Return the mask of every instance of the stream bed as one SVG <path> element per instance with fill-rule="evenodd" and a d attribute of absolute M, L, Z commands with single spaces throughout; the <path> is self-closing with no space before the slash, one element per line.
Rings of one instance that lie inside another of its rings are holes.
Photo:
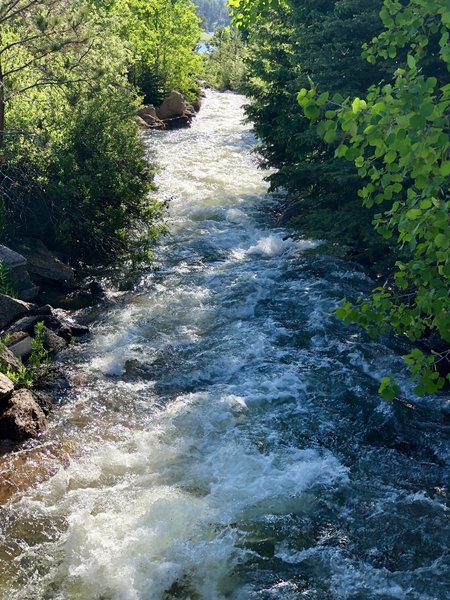
<path fill-rule="evenodd" d="M 276 199 L 270 196 L 252 149 L 257 141 L 243 118 L 243 96 L 209 91 L 192 129 L 147 135 L 148 152 L 163 167 L 158 177 L 161 197 L 170 200 L 169 233 L 157 247 L 154 265 L 138 277 L 132 292 L 112 293 L 95 320 L 92 340 L 61 358 L 76 381 L 67 402 L 53 413 L 47 438 L 70 450 L 71 460 L 49 479 L 0 507 L 0 598 L 4 600 L 345 600 L 445 600 L 449 592 L 449 424 L 443 398 L 415 399 L 400 355 L 406 350 L 395 340 L 372 340 L 335 319 L 332 312 L 343 297 L 353 297 L 370 289 L 371 282 L 358 266 L 321 253 L 317 241 L 295 239 L 275 222 Z M 387 403 L 376 394 L 381 376 L 393 372 L 400 378 L 402 402 Z"/>

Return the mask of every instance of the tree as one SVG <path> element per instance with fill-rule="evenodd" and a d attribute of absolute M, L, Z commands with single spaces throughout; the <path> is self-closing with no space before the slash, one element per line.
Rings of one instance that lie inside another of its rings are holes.
<path fill-rule="evenodd" d="M 269 179 L 272 189 L 283 188 L 289 192 L 289 211 L 298 227 L 311 235 L 337 242 L 344 242 L 349 257 L 360 261 L 375 270 L 387 260 L 386 244 L 372 230 L 366 211 L 359 205 L 357 193 L 359 182 L 357 172 L 353 165 L 335 155 L 334 148 L 325 143 L 297 104 L 297 92 L 312 80 L 318 85 L 344 95 L 364 93 L 368 86 L 383 77 L 387 70 L 377 65 L 370 66 L 361 58 L 361 44 L 368 41 L 383 28 L 377 19 L 382 0 L 291 0 L 276 8 L 271 8 L 251 26 L 248 33 L 249 41 L 248 75 L 245 90 L 251 101 L 246 112 L 254 123 L 256 133 L 261 142 L 259 149 L 265 165 L 271 169 Z"/>
<path fill-rule="evenodd" d="M 365 50 L 365 55 L 370 64 L 383 59 L 393 58 L 406 49 L 405 62 L 396 71 L 392 83 L 371 87 L 364 99 L 358 97 L 345 99 L 338 95 L 318 94 L 315 89 L 303 89 L 299 94 L 299 102 L 310 119 L 319 122 L 319 131 L 327 142 L 340 141 L 335 153 L 354 163 L 361 178 L 368 183 L 359 191 L 365 207 L 378 206 L 374 223 L 376 230 L 385 238 L 394 239 L 397 246 L 406 256 L 396 262 L 396 270 L 383 286 L 375 289 L 370 300 L 360 300 L 356 306 L 346 302 L 337 313 L 348 322 L 356 322 L 374 334 L 391 330 L 408 337 L 413 343 L 427 338 L 432 349 L 431 357 L 418 347 L 405 357 L 417 382 L 417 393 L 433 392 L 444 387 L 450 355 L 450 303 L 449 290 L 450 268 L 450 201 L 449 194 L 450 172 L 450 77 L 450 8 L 446 0 L 412 0 L 406 5 L 396 0 L 385 0 L 380 15 L 385 29 Z M 393 398 L 397 391 L 395 383 L 385 377 L 379 390 L 388 398 Z"/>
<path fill-rule="evenodd" d="M 55 0 L 1 0 L 0 5 L 0 151 L 4 145 L 7 107 L 16 98 L 32 89 L 55 85 L 63 85 L 80 78 L 79 66 L 83 59 L 86 41 L 83 37 L 83 26 L 86 14 L 77 3 L 59 2 Z M 56 73 L 54 63 L 68 58 L 67 50 L 77 45 L 80 51 L 70 60 L 66 60 L 64 73 Z"/>
<path fill-rule="evenodd" d="M 213 36 L 207 44 L 208 52 L 206 56 L 205 69 L 205 75 L 209 83 L 215 87 L 222 90 L 232 90 L 237 91 L 241 90 L 245 80 L 246 72 L 245 60 L 247 52 L 247 48 L 240 32 L 235 27 L 218 27 Z"/>

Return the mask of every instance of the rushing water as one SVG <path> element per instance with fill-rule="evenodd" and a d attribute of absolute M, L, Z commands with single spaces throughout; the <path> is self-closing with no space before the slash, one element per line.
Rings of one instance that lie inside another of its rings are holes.
<path fill-rule="evenodd" d="M 271 216 L 274 205 L 251 151 L 255 141 L 249 127 L 242 123 L 242 97 L 210 92 L 192 129 L 148 137 L 149 150 L 162 166 L 160 193 L 171 197 L 170 233 L 157 252 L 156 263 L 137 283 L 133 292 L 112 295 L 95 323 L 93 340 L 68 357 L 77 382 L 67 404 L 54 413 L 49 438 L 72 448 L 71 464 L 34 490 L 14 497 L 1 513 L 0 594 L 3 600 L 54 600 L 265 599 L 442 600 L 448 597 L 448 513 L 446 491 L 448 471 L 448 430 L 441 400 L 419 401 L 414 399 L 399 357 L 402 350 L 388 341 L 376 342 L 336 321 L 331 312 L 341 298 L 364 292 L 371 283 L 356 266 L 311 251 L 315 243 L 289 239 L 285 230 L 276 227 Z M 393 370 L 400 374 L 404 403 L 387 404 L 376 395 L 380 376 Z"/>

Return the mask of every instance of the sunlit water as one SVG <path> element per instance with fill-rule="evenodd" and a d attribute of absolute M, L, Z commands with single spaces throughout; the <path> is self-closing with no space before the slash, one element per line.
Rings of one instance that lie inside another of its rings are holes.
<path fill-rule="evenodd" d="M 161 163 L 160 194 L 171 198 L 170 234 L 157 251 L 155 265 L 137 281 L 134 292 L 110 297 L 95 324 L 93 340 L 66 357 L 72 372 L 83 374 L 66 404 L 54 413 L 49 436 L 73 447 L 71 465 L 34 490 L 15 497 L 1 510 L 0 595 L 3 600 L 48 600 L 271 599 L 440 600 L 448 597 L 448 514 L 446 490 L 448 471 L 448 433 L 442 399 L 415 400 L 399 357 L 403 349 L 390 343 L 374 341 L 336 321 L 331 312 L 342 298 L 366 291 L 371 282 L 356 266 L 320 254 L 314 242 L 286 239 L 289 232 L 276 227 L 271 200 L 251 149 L 255 142 L 248 125 L 242 124 L 242 97 L 210 92 L 192 129 L 148 136 L 149 153 Z M 401 377 L 403 403 L 387 404 L 376 395 L 381 375 L 394 371 Z"/>

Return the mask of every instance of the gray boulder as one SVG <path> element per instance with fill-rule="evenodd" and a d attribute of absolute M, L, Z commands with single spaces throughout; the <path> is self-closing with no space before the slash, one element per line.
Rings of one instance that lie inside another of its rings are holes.
<path fill-rule="evenodd" d="M 20 367 L 20 363 L 16 356 L 12 353 L 10 349 L 3 345 L 0 345 L 0 367 L 5 368 L 9 367 L 13 369 L 17 369 Z"/>
<path fill-rule="evenodd" d="M 20 442 L 32 437 L 34 437 L 46 430 L 47 422 L 44 413 L 32 392 L 30 390 L 22 389 L 13 393 L 7 402 L 5 409 L 0 417 L 0 439 L 9 440 L 13 442 Z"/>
<path fill-rule="evenodd" d="M 74 273 L 73 269 L 64 263 L 43 244 L 40 240 L 32 239 L 23 240 L 16 244 L 16 248 L 24 255 L 28 262 L 28 270 L 31 276 L 37 281 L 61 283 L 69 283 L 73 281 L 74 277 Z"/>
<path fill-rule="evenodd" d="M 32 283 L 27 268 L 27 259 L 22 255 L 0 244 L 0 260 L 9 270 L 11 278 L 11 284 L 17 291 L 20 298 L 27 301 L 35 299 L 39 292 L 39 288 Z"/>
<path fill-rule="evenodd" d="M 29 312 L 32 306 L 26 302 L 19 300 L 3 294 L 0 294 L 0 329 L 2 329 L 17 318 L 22 316 Z"/>
<path fill-rule="evenodd" d="M 12 381 L 8 377 L 2 373 L 0 373 L 0 408 L 5 401 L 9 399 L 14 390 L 14 385 Z"/>
<path fill-rule="evenodd" d="M 67 342 L 60 336 L 44 326 L 43 342 L 46 349 L 51 352 L 55 354 L 60 352 L 67 348 Z"/>
<path fill-rule="evenodd" d="M 24 358 L 30 355 L 33 349 L 32 344 L 33 340 L 32 337 L 25 332 L 21 331 L 22 332 L 16 332 L 10 335 L 10 339 L 8 342 L 8 349 L 15 357 L 20 358 Z"/>

